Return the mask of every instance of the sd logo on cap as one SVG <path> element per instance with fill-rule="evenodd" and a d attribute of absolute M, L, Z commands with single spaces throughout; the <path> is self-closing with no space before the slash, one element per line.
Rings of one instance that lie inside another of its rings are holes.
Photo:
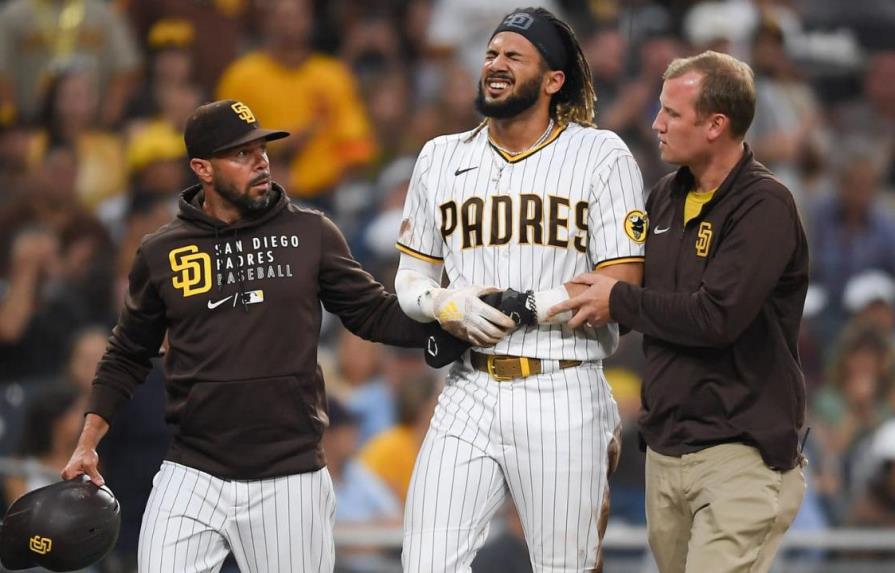
<path fill-rule="evenodd" d="M 184 141 L 190 158 L 208 158 L 216 153 L 256 140 L 263 139 L 268 141 L 288 137 L 289 133 L 285 131 L 262 129 L 250 108 L 244 103 L 234 100 L 219 100 L 199 107 L 188 120 L 184 132 Z"/>

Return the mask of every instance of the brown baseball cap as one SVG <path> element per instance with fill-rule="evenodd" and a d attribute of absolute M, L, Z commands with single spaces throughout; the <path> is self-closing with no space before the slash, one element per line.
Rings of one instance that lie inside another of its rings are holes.
<path fill-rule="evenodd" d="M 198 107 L 187 121 L 184 133 L 184 139 L 189 158 L 207 158 L 218 152 L 260 139 L 269 141 L 288 137 L 289 133 L 285 131 L 262 129 L 249 107 L 240 101 L 230 99 L 212 102 Z"/>

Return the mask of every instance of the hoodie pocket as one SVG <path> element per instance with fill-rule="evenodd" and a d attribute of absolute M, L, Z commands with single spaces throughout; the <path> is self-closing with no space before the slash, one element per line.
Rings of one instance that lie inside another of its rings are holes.
<path fill-rule="evenodd" d="M 221 382 L 197 382 L 190 390 L 180 423 L 180 439 L 196 450 L 221 454 L 242 455 L 258 449 L 272 448 L 279 443 L 292 453 L 316 448 L 322 435 L 324 424 L 318 413 L 317 405 L 308 402 L 316 397 L 312 380 L 303 381 L 293 376 L 288 376 Z"/>

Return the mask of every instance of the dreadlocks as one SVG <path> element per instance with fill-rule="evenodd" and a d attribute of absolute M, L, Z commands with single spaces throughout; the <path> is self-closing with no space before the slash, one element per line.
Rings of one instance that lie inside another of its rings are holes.
<path fill-rule="evenodd" d="M 568 24 L 564 22 L 543 8 L 538 8 L 531 11 L 537 15 L 548 20 L 555 26 L 560 35 L 570 60 L 565 67 L 565 81 L 560 91 L 552 97 L 550 108 L 551 115 L 561 126 L 573 122 L 587 126 L 594 127 L 595 106 L 596 96 L 593 86 L 590 68 L 575 34 Z"/>

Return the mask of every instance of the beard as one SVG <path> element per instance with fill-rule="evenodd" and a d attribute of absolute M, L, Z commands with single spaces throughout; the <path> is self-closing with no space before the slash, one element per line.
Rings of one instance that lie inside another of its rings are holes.
<path fill-rule="evenodd" d="M 213 177 L 213 183 L 216 191 L 236 208 L 243 217 L 249 217 L 257 214 L 263 211 L 271 204 L 275 194 L 270 182 L 266 191 L 263 195 L 256 197 L 251 197 L 251 187 L 259 182 L 270 178 L 266 175 L 252 179 L 242 192 L 232 183 L 219 177 L 215 174 Z"/>
<path fill-rule="evenodd" d="M 487 101 L 483 89 L 484 79 L 478 83 L 478 91 L 475 101 L 475 106 L 478 112 L 487 118 L 502 119 L 511 118 L 531 108 L 537 101 L 539 97 L 543 76 L 537 76 L 517 85 L 516 93 L 511 93 L 503 101 Z"/>

